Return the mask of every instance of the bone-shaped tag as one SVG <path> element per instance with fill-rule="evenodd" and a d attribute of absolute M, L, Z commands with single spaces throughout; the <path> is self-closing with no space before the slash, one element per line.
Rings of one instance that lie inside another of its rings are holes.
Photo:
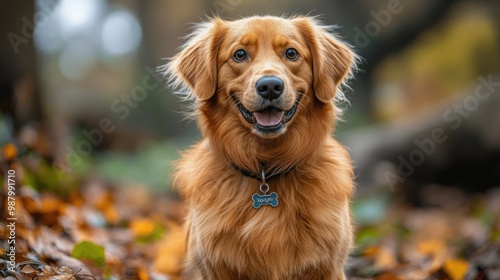
<path fill-rule="evenodd" d="M 278 197 L 277 193 L 273 192 L 271 194 L 267 195 L 260 195 L 256 193 L 252 196 L 253 203 L 252 206 L 257 209 L 264 205 L 269 205 L 273 207 L 275 207 L 279 204 Z"/>

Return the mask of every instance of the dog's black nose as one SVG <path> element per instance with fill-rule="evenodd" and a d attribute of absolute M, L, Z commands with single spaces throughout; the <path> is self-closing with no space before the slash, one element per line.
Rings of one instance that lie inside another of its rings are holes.
<path fill-rule="evenodd" d="M 283 80 L 275 76 L 264 76 L 257 81 L 255 86 L 256 88 L 257 93 L 261 96 L 266 99 L 271 100 L 278 98 L 283 92 L 284 88 L 284 84 Z"/>

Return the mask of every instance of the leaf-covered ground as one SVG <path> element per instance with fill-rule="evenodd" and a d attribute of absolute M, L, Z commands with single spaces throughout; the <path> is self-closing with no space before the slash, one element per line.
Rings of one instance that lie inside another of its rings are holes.
<path fill-rule="evenodd" d="M 182 203 L 170 195 L 154 195 L 142 188 L 114 186 L 97 179 L 70 178 L 65 184 L 64 190 L 48 187 L 58 182 L 57 176 L 42 159 L 28 157 L 21 162 L 15 161 L 2 165 L 3 187 L 1 203 L 2 216 L 0 231 L 0 275 L 7 279 L 182 279 L 180 264 L 185 248 L 181 222 L 184 211 Z M 391 196 L 379 210 L 379 216 L 374 222 L 360 216 L 356 239 L 357 247 L 353 253 L 347 271 L 350 279 L 500 279 L 500 189 L 492 189 L 488 193 L 471 195 L 456 189 L 430 187 L 422 198 L 427 207 L 416 208 L 408 206 Z M 8 227 L 8 185 L 6 180 L 8 168 L 16 171 L 15 200 L 15 266 L 10 268 L 9 243 L 11 231 Z M 356 213 L 362 213 L 364 208 L 371 203 L 360 200 L 352 204 Z M 376 209 L 368 207 L 368 213 Z"/>

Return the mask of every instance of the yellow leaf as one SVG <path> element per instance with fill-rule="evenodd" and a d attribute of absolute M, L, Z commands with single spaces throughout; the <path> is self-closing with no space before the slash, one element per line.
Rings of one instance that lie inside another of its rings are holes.
<path fill-rule="evenodd" d="M 104 215 L 106 219 L 110 224 L 114 224 L 118 222 L 120 217 L 116 209 L 113 205 L 109 207 L 104 211 Z"/>
<path fill-rule="evenodd" d="M 446 260 L 443 267 L 446 273 L 454 280 L 463 280 L 468 270 L 468 264 L 466 261 L 458 259 L 448 259 L 450 260 Z"/>
<path fill-rule="evenodd" d="M 180 273 L 186 249 L 186 233 L 183 227 L 180 226 L 173 223 L 169 223 L 168 230 L 166 235 L 161 243 L 160 243 L 154 263 L 154 270 L 157 272 L 174 276 Z"/>
<path fill-rule="evenodd" d="M 149 280 L 149 276 L 147 271 L 146 268 L 142 267 L 139 267 L 138 270 L 138 278 L 141 280 Z"/>
<path fill-rule="evenodd" d="M 130 223 L 130 228 L 137 236 L 142 237 L 147 236 L 152 233 L 153 230 L 155 229 L 156 223 L 148 219 L 135 219 L 137 220 L 132 220 Z"/>

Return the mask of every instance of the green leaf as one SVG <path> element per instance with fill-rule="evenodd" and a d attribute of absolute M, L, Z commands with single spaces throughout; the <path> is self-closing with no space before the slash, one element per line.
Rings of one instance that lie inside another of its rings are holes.
<path fill-rule="evenodd" d="M 104 247 L 100 246 L 88 241 L 83 241 L 75 245 L 72 252 L 72 257 L 79 259 L 92 260 L 96 266 L 104 266 L 105 262 L 105 251 Z"/>
<path fill-rule="evenodd" d="M 356 244 L 361 248 L 370 245 L 376 244 L 381 238 L 381 232 L 379 228 L 373 226 L 370 226 L 359 229 L 356 236 Z"/>

